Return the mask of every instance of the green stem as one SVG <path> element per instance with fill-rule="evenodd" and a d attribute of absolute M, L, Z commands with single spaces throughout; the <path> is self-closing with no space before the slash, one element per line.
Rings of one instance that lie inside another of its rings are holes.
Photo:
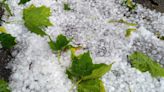
<path fill-rule="evenodd" d="M 72 91 L 75 86 L 79 84 L 82 80 L 81 78 L 80 80 L 79 80 L 74 84 L 72 86 L 69 91 L 70 92 Z"/>
<path fill-rule="evenodd" d="M 47 34 L 47 36 L 50 38 L 48 39 L 52 41 L 51 36 Z"/>
<path fill-rule="evenodd" d="M 57 52 L 57 56 L 59 64 L 60 64 L 61 51 L 59 49 Z M 51 36 L 47 34 L 46 34 L 49 38 L 50 41 L 52 41 Z"/>
<path fill-rule="evenodd" d="M 60 64 L 60 61 L 61 51 L 58 51 L 57 54 L 58 61 Z"/>
<path fill-rule="evenodd" d="M 125 24 L 129 26 L 137 26 L 137 24 L 128 22 L 122 19 L 118 20 L 110 20 L 109 23 L 120 23 Z"/>
<path fill-rule="evenodd" d="M 72 60 L 75 56 L 75 52 L 71 47 L 70 51 L 71 49 L 71 58 Z"/>
<path fill-rule="evenodd" d="M 18 25 L 18 23 L 23 21 L 20 20 L 16 21 L 3 21 L 8 24 L 11 23 L 17 23 Z"/>

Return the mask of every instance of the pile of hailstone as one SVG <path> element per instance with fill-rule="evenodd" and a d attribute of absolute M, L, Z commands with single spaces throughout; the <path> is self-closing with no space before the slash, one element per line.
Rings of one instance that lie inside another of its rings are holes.
<path fill-rule="evenodd" d="M 44 5 L 51 8 L 52 15 L 50 16 L 50 20 L 55 26 L 48 27 L 45 32 L 55 39 L 59 34 L 63 34 L 69 37 L 73 37 L 73 44 L 80 44 L 92 53 L 92 56 L 94 63 L 104 63 L 109 64 L 115 62 L 113 65 L 112 70 L 102 77 L 102 79 L 105 85 L 106 92 L 164 92 L 164 78 L 153 78 L 149 72 L 142 73 L 134 68 L 133 69 L 127 61 L 127 55 L 134 51 L 141 51 L 147 54 L 154 59 L 160 63 L 164 65 L 164 42 L 158 39 L 154 34 L 155 32 L 159 32 L 164 35 L 164 14 L 149 10 L 145 8 L 140 5 L 137 5 L 136 12 L 134 13 L 129 12 L 127 7 L 122 5 L 122 0 L 32 0 L 23 5 L 18 5 L 19 0 L 8 0 L 8 3 L 15 16 L 12 16 L 8 18 L 3 18 L 5 21 L 14 21 L 12 22 L 2 24 L 8 31 L 11 34 L 16 37 L 18 43 L 16 47 L 18 49 L 12 53 L 15 58 L 14 60 L 10 62 L 9 67 L 11 67 L 13 72 L 11 76 L 9 85 L 11 88 L 12 92 L 68 92 L 72 85 L 72 82 L 68 78 L 65 73 L 66 68 L 70 65 L 70 53 L 68 52 L 61 55 L 61 64 L 58 63 L 58 58 L 52 52 L 47 43 L 48 37 L 41 37 L 33 33 L 29 32 L 27 28 L 24 26 L 24 22 L 22 18 L 23 9 L 29 7 L 32 3 L 36 6 Z M 129 38 L 125 38 L 125 31 L 128 27 L 126 25 L 115 23 L 108 23 L 109 20 L 118 20 L 123 19 L 128 21 L 139 25 L 135 27 L 138 31 L 133 32 Z M 65 12 L 63 9 L 63 3 L 68 2 L 72 10 Z"/>

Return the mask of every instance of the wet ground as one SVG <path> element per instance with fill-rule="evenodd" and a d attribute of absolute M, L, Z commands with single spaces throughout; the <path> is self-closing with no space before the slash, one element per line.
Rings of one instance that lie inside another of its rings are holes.
<path fill-rule="evenodd" d="M 156 11 L 164 13 L 164 0 L 134 0 L 134 1 L 143 5 L 143 6 L 153 10 L 155 9 Z"/>

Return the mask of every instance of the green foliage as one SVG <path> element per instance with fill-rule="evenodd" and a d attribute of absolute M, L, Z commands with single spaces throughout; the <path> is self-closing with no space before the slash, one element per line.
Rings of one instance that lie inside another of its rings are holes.
<path fill-rule="evenodd" d="M 20 0 L 19 4 L 26 4 L 24 3 L 31 1 L 29 0 Z"/>
<path fill-rule="evenodd" d="M 33 6 L 35 5 L 31 5 L 31 6 L 23 10 L 23 18 L 25 23 L 24 23 L 25 25 L 30 31 L 42 36 L 46 35 L 46 34 L 43 30 L 45 27 L 50 26 L 52 25 L 49 20 L 50 19 L 48 19 L 51 13 L 50 10 L 51 9 L 44 6 L 38 7 Z"/>
<path fill-rule="evenodd" d="M 9 49 L 13 48 L 16 43 L 15 38 L 16 37 L 13 37 L 9 34 L 5 33 L 1 33 L 0 36 L 0 41 L 3 48 L 8 49 Z"/>
<path fill-rule="evenodd" d="M 149 71 L 152 76 L 155 77 L 164 77 L 164 68 L 161 67 L 160 64 L 156 63 L 156 61 L 155 61 L 146 55 L 140 52 L 135 52 L 128 57 L 128 58 L 131 62 L 133 68 L 134 67 L 142 72 L 146 72 Z"/>
<path fill-rule="evenodd" d="M 128 10 L 135 10 L 136 8 L 136 4 L 131 0 L 124 0 L 124 4 L 130 9 Z"/>
<path fill-rule="evenodd" d="M 74 76 L 79 77 L 85 76 L 91 74 L 93 65 L 92 60 L 88 51 L 87 53 L 85 53 L 79 57 L 74 57 L 72 60 L 72 65 L 71 69 Z"/>
<path fill-rule="evenodd" d="M 102 81 L 98 79 L 100 78 L 111 69 L 112 65 L 113 64 L 108 65 L 104 64 L 94 64 L 92 63 L 92 59 L 89 52 L 87 52 L 78 56 L 72 56 L 72 63 L 71 67 L 66 70 L 66 74 L 68 75 L 68 79 L 69 77 L 74 83 L 75 81 L 77 86 L 78 84 L 78 92 L 105 92 L 105 91 Z M 71 55 L 76 55 L 74 54 L 73 54 Z"/>
<path fill-rule="evenodd" d="M 58 36 L 55 42 L 50 38 L 52 37 L 49 37 L 50 41 L 48 43 L 52 51 L 54 52 L 54 51 L 58 53 L 58 61 L 60 61 L 61 52 L 64 51 L 65 51 L 71 48 L 72 47 L 74 46 L 70 45 L 69 44 L 72 39 L 67 39 L 66 36 L 65 36 L 61 34 L 59 35 Z"/>
<path fill-rule="evenodd" d="M 130 28 L 126 30 L 126 32 L 125 37 L 129 37 L 132 33 L 133 32 L 137 30 L 134 28 Z"/>
<path fill-rule="evenodd" d="M 8 83 L 6 81 L 2 80 L 0 80 L 0 92 L 10 92 L 10 90 L 8 86 Z"/>
<path fill-rule="evenodd" d="M 64 10 L 66 11 L 70 11 L 71 9 L 69 4 L 68 3 L 64 3 Z"/>
<path fill-rule="evenodd" d="M 98 79 L 92 79 L 94 80 L 90 80 L 84 81 L 78 84 L 78 92 L 105 92 L 105 89 L 102 81 Z"/>
<path fill-rule="evenodd" d="M 50 41 L 48 43 L 52 51 L 55 51 L 55 46 L 54 42 L 50 39 Z"/>
<path fill-rule="evenodd" d="M 111 69 L 112 65 L 113 64 L 108 65 L 104 64 L 94 64 L 93 66 L 93 70 L 91 74 L 83 77 L 83 80 L 94 79 L 100 78 L 107 72 Z"/>
<path fill-rule="evenodd" d="M 61 51 L 68 48 L 69 46 L 70 39 L 69 41 L 66 37 L 67 36 L 65 36 L 61 34 L 59 35 L 58 36 L 56 40 L 56 42 L 54 42 L 50 39 L 49 45 L 53 52 L 54 51 Z"/>

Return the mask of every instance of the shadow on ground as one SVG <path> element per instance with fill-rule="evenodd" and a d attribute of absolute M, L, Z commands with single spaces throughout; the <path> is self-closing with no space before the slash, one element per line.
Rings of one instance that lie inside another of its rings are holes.
<path fill-rule="evenodd" d="M 154 10 L 155 8 L 156 11 L 164 13 L 164 0 L 134 0 L 134 2 L 136 2 L 143 5 L 143 6 L 151 9 L 152 10 Z"/>

